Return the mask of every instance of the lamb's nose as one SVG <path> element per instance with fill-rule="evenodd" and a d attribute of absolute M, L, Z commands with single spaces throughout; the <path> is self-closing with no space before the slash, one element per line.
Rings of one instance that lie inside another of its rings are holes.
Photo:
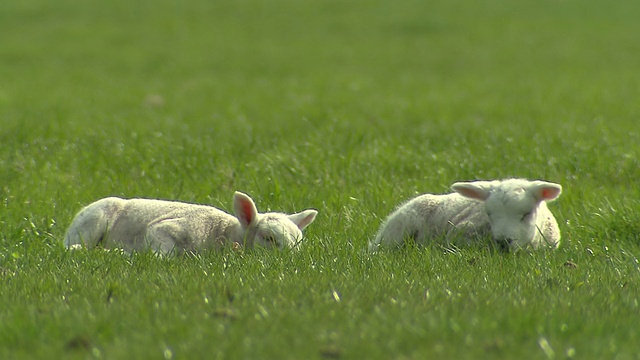
<path fill-rule="evenodd" d="M 496 239 L 495 241 L 498 249 L 502 251 L 509 251 L 511 244 L 513 241 L 513 239 L 506 238 L 502 238 L 500 239 Z"/>

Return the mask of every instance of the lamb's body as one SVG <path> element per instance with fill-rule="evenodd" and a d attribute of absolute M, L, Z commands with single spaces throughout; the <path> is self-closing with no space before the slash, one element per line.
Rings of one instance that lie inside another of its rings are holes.
<path fill-rule="evenodd" d="M 234 197 L 235 217 L 213 207 L 179 202 L 144 199 L 124 199 L 113 197 L 101 199 L 87 206 L 76 215 L 65 236 L 64 245 L 70 248 L 82 246 L 92 248 L 98 245 L 107 248 L 117 248 L 131 251 L 152 250 L 162 254 L 192 252 L 235 243 L 244 246 L 295 247 L 302 236 L 301 230 L 314 220 L 317 211 L 311 210 L 292 215 L 276 213 L 258 214 L 252 200 L 244 194 L 236 193 Z"/>
<path fill-rule="evenodd" d="M 106 248 L 122 248 L 131 251 L 139 251 L 151 248 L 152 250 L 167 253 L 176 248 L 185 251 L 223 246 L 227 240 L 236 241 L 242 240 L 240 222 L 234 217 L 213 207 L 160 200 L 136 199 L 127 200 L 114 197 L 109 197 L 98 201 L 84 208 L 73 221 L 65 238 L 65 246 L 69 247 L 75 244 L 83 244 L 87 247 L 93 247 L 99 244 Z"/>
<path fill-rule="evenodd" d="M 374 241 L 369 244 L 369 250 L 374 251 L 380 247 L 393 248 L 402 245 L 406 239 L 410 239 L 421 245 L 437 240 L 450 244 L 467 244 L 482 238 L 492 237 L 500 245 L 514 249 L 530 247 L 534 249 L 546 246 L 557 247 L 560 241 L 560 232 L 556 221 L 545 202 L 559 196 L 561 188 L 556 184 L 515 179 L 501 181 L 462 183 L 454 184 L 455 193 L 441 195 L 425 194 L 412 199 L 393 212 L 383 223 Z M 492 212 L 493 220 L 487 214 Z"/>
<path fill-rule="evenodd" d="M 392 213 L 383 224 L 374 242 L 370 246 L 370 250 L 374 250 L 379 245 L 385 247 L 394 247 L 402 245 L 405 240 L 409 239 L 420 245 L 424 245 L 436 239 L 442 240 L 448 243 L 454 240 L 467 239 L 477 236 L 490 234 L 490 226 L 487 216 L 482 210 L 482 202 L 470 200 L 456 194 L 437 195 L 429 194 L 424 194 L 409 201 Z"/>

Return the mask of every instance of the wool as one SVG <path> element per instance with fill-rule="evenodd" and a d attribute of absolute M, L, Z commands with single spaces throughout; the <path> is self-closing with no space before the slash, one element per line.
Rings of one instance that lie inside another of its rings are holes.
<path fill-rule="evenodd" d="M 125 199 L 110 197 L 99 200 L 85 207 L 77 214 L 69 227 L 63 243 L 68 249 L 81 247 L 92 248 L 99 246 L 109 249 L 114 248 L 121 249 L 127 252 L 149 250 L 162 254 L 193 252 L 211 248 L 219 248 L 226 245 L 249 247 L 258 246 L 270 248 L 295 248 L 302 239 L 302 230 L 314 221 L 318 211 L 310 209 L 291 215 L 280 213 L 259 213 L 252 199 L 246 194 L 236 192 L 233 199 L 234 216 L 214 207 L 180 202 L 149 199 Z"/>
<path fill-rule="evenodd" d="M 537 249 L 546 247 L 557 248 L 561 238 L 560 230 L 554 216 L 547 207 L 546 202 L 554 200 L 560 195 L 562 188 L 559 184 L 542 181 L 531 181 L 524 179 L 505 179 L 507 180 L 459 182 L 452 185 L 453 193 L 440 195 L 426 194 L 414 198 L 403 204 L 390 214 L 382 224 L 374 240 L 369 243 L 369 251 L 375 251 L 380 248 L 397 248 L 409 240 L 424 246 L 437 238 L 451 244 L 468 244 L 488 236 L 501 247 L 513 250 L 524 249 Z"/>

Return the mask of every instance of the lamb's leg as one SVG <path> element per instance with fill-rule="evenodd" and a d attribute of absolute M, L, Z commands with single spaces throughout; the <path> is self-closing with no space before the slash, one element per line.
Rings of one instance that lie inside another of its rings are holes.
<path fill-rule="evenodd" d="M 415 238 L 417 235 L 417 231 L 410 226 L 410 221 L 406 221 L 409 219 L 403 219 L 407 216 L 403 214 L 393 213 L 383 224 L 377 235 L 375 240 L 369 243 L 369 251 L 373 252 L 379 248 L 390 249 L 398 248 L 404 244 L 405 239 L 410 238 Z"/>
<path fill-rule="evenodd" d="M 123 207 L 124 200 L 116 198 L 106 198 L 91 204 L 80 211 L 73 220 L 65 236 L 64 242 L 64 246 L 68 248 L 75 249 L 83 247 L 92 248 L 98 245 L 108 233 L 109 229 L 115 221 L 121 208 Z"/>
<path fill-rule="evenodd" d="M 184 252 L 188 246 L 188 234 L 185 227 L 181 222 L 180 219 L 167 219 L 151 224 L 147 230 L 146 236 L 146 240 L 151 250 L 160 255 L 177 254 Z"/>

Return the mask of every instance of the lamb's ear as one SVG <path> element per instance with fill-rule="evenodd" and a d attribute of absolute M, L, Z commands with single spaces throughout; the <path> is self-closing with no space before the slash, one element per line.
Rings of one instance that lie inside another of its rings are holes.
<path fill-rule="evenodd" d="M 257 221 L 258 213 L 256 206 L 252 199 L 247 195 L 243 193 L 235 191 L 233 201 L 235 215 L 240 222 L 243 229 L 246 229 Z"/>
<path fill-rule="evenodd" d="M 451 188 L 454 191 L 465 197 L 478 200 L 485 201 L 489 197 L 491 189 L 491 182 L 485 181 L 476 181 L 472 182 L 458 182 L 453 184 Z"/>
<path fill-rule="evenodd" d="M 550 201 L 555 199 L 561 195 L 562 189 L 561 185 L 554 183 L 547 182 L 543 181 L 533 181 L 531 185 L 526 189 L 539 201 Z"/>
<path fill-rule="evenodd" d="M 310 224 L 314 221 L 318 212 L 312 209 L 308 209 L 298 213 L 287 216 L 300 230 L 303 230 Z"/>

